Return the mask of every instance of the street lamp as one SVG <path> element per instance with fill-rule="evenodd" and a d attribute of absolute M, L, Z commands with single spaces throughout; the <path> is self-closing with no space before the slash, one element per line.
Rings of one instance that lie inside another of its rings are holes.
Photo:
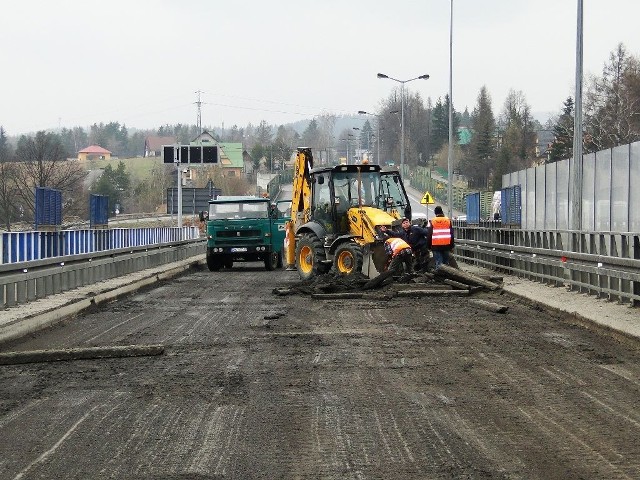
<path fill-rule="evenodd" d="M 360 135 L 358 132 L 357 137 L 356 147 L 354 150 L 354 154 L 353 159 L 354 157 L 354 163 L 358 162 L 357 156 L 360 149 Z M 360 131 L 360 128 L 356 127 L 351 128 L 355 131 Z M 354 141 L 356 141 L 356 135 L 351 135 L 354 137 Z"/>
<path fill-rule="evenodd" d="M 353 137 L 354 139 L 354 135 L 350 133 L 348 133 L 347 136 L 347 164 L 349 164 L 349 156 L 350 144 Z"/>
<path fill-rule="evenodd" d="M 401 148 L 400 171 L 402 175 L 404 172 L 404 149 L 405 139 L 404 130 L 405 126 L 404 117 L 404 85 L 409 82 L 419 79 L 427 80 L 431 77 L 427 74 L 424 74 L 414 78 L 406 80 L 401 80 L 394 78 L 382 73 L 378 73 L 376 78 L 388 79 L 392 80 L 401 84 Z"/>
<path fill-rule="evenodd" d="M 366 111 L 361 110 L 357 113 L 361 115 L 366 115 L 375 116 L 376 118 L 376 130 L 377 150 L 377 163 L 379 166 L 380 162 L 380 158 L 379 156 L 380 150 L 379 139 L 380 141 L 379 129 L 380 119 L 379 121 L 378 115 L 370 113 Z"/>

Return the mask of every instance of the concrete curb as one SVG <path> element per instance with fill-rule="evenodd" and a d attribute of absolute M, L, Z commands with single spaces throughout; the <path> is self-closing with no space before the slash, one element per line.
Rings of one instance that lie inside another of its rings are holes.
<path fill-rule="evenodd" d="M 205 262 L 204 255 L 198 255 L 185 260 L 146 270 L 123 277 L 114 278 L 101 283 L 83 287 L 34 302 L 32 306 L 33 311 L 21 316 L 11 318 L 11 309 L 0 313 L 0 343 L 10 341 L 48 327 L 91 307 L 117 298 L 162 280 L 174 277 Z"/>

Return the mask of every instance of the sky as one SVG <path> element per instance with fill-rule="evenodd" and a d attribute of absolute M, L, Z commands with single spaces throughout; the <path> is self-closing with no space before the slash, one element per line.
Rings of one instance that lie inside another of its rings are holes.
<path fill-rule="evenodd" d="M 10 136 L 43 130 L 115 122 L 137 129 L 156 128 L 165 124 L 196 124 L 199 95 L 203 126 L 223 127 L 258 125 L 263 119 L 273 126 L 308 119 L 320 114 L 355 115 L 358 110 L 378 112 L 382 101 L 401 83 L 375 77 L 379 72 L 399 80 L 409 80 L 428 73 L 430 79 L 406 82 L 407 90 L 435 101 L 449 93 L 450 25 L 453 29 L 452 69 L 453 103 L 456 111 L 473 110 L 481 87 L 487 86 L 495 115 L 499 114 L 510 90 L 521 91 L 535 115 L 559 113 L 566 98 L 575 94 L 577 12 L 578 0 L 167 0 L 6 0 L 0 9 L 0 124 Z M 640 57 L 640 35 L 637 28 L 640 11 L 639 0 L 584 0 L 583 75 L 600 75 L 612 51 L 622 42 L 629 54 Z"/>

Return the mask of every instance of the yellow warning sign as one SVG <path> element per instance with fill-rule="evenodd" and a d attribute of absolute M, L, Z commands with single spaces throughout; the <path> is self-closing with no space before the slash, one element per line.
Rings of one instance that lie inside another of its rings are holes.
<path fill-rule="evenodd" d="M 431 192 L 426 191 L 424 195 L 421 200 L 421 204 L 434 204 L 435 202 L 433 196 L 429 193 Z"/>

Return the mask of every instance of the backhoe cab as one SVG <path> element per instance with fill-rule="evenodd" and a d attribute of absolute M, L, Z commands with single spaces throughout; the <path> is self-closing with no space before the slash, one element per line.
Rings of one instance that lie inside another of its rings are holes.
<path fill-rule="evenodd" d="M 362 273 L 372 278 L 383 271 L 386 262 L 380 226 L 392 227 L 405 213 L 405 206 L 398 197 L 404 189 L 400 178 L 384 177 L 379 165 L 366 164 L 313 168 L 313 158 L 310 148 L 300 148 L 297 155 L 293 183 L 291 220 L 287 226 L 287 238 L 285 245 L 287 264 L 296 267 L 302 279 L 329 272 L 332 266 L 337 273 L 346 276 Z"/>

